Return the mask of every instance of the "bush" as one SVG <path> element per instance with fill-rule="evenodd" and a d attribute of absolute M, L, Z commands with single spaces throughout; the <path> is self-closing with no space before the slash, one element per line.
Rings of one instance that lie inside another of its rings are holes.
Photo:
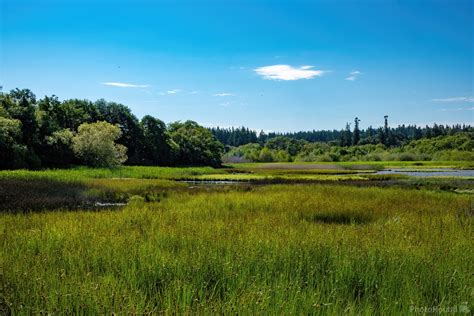
<path fill-rule="evenodd" d="M 413 153 L 409 153 L 408 152 L 404 153 L 401 153 L 398 158 L 398 160 L 403 161 L 413 161 L 417 160 L 415 155 Z"/>

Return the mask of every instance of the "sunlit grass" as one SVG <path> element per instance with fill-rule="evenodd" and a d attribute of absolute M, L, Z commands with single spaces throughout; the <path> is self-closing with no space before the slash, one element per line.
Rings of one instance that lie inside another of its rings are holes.
<path fill-rule="evenodd" d="M 0 214 L 0 264 L 2 268 L 0 279 L 0 300 L 17 313 L 98 314 L 186 313 L 303 314 L 323 313 L 382 314 L 407 314 L 411 306 L 457 306 L 472 303 L 472 240 L 473 216 L 470 196 L 438 191 L 425 191 L 397 188 L 364 188 L 328 185 L 279 185 L 230 189 L 225 191 L 172 191 L 159 202 L 145 203 L 136 199 L 125 208 L 106 211 L 47 212 L 16 215 Z M 127 185 L 121 182 L 112 184 L 127 193 L 133 187 L 140 189 L 141 184 Z M 112 185 L 99 179 L 94 185 Z M 142 184 L 149 190 L 157 182 Z"/>
<path fill-rule="evenodd" d="M 46 178 L 65 181 L 76 181 L 91 178 L 126 178 L 149 179 L 175 179 L 186 178 L 206 174 L 216 174 L 223 173 L 225 169 L 217 169 L 210 167 L 183 167 L 179 168 L 167 167 L 154 167 L 132 166 L 127 166 L 113 169 L 95 168 L 89 168 L 59 169 L 54 169 L 34 171 L 28 170 L 6 170 L 0 171 L 0 180 L 9 178 L 20 179 L 44 179 Z"/>

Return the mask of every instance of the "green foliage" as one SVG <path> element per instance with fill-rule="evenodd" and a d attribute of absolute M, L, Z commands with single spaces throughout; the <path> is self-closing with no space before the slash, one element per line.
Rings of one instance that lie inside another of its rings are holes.
<path fill-rule="evenodd" d="M 342 146 L 332 145 L 325 143 L 311 143 L 300 141 L 293 147 L 290 145 L 297 141 L 282 137 L 271 138 L 263 147 L 256 144 L 249 144 L 234 148 L 225 154 L 225 160 L 231 162 L 240 162 L 232 159 L 232 157 L 244 157 L 246 161 L 261 162 L 284 161 L 317 162 L 362 161 L 375 161 L 388 160 L 411 161 L 438 160 L 438 161 L 449 160 L 464 160 L 468 161 L 474 159 L 474 142 L 472 133 L 457 133 L 457 134 L 445 136 L 439 136 L 435 138 L 415 140 L 401 147 L 392 147 L 388 148 L 381 144 L 362 144 L 355 146 Z"/>
<path fill-rule="evenodd" d="M 342 130 L 340 142 L 340 146 L 344 147 L 345 146 L 351 146 L 352 144 L 352 133 L 350 129 L 350 124 L 348 123 L 346 123 L 346 127 L 345 128 L 343 132 Z"/>
<path fill-rule="evenodd" d="M 271 150 L 266 147 L 265 147 L 260 151 L 258 161 L 261 162 L 270 162 L 274 161 L 273 155 Z"/>
<path fill-rule="evenodd" d="M 169 131 L 171 138 L 177 146 L 177 151 L 175 154 L 177 164 L 190 165 L 202 165 L 219 166 L 221 163 L 221 157 L 223 150 L 223 146 L 212 134 L 209 130 L 192 121 L 183 122 L 177 122 L 170 124 Z"/>
<path fill-rule="evenodd" d="M 405 146 L 404 145 L 404 149 L 419 153 L 432 154 L 442 151 L 456 150 L 461 151 L 468 151 L 472 152 L 474 149 L 474 133 L 457 133 L 459 134 L 444 136 L 439 136 L 434 138 L 426 139 L 422 139 L 411 142 Z"/>
<path fill-rule="evenodd" d="M 352 145 L 358 145 L 360 141 L 360 132 L 359 125 L 360 119 L 356 117 L 354 120 L 354 125 L 353 140 Z"/>
<path fill-rule="evenodd" d="M 141 122 L 135 117 L 129 108 L 121 104 L 113 102 L 108 102 L 103 99 L 93 102 L 86 100 L 72 99 L 61 101 L 55 96 L 46 96 L 38 101 L 35 95 L 28 89 L 16 89 L 9 92 L 0 94 L 0 115 L 2 119 L 0 129 L 3 138 L 0 144 L 1 156 L 0 168 L 11 168 L 68 167 L 82 163 L 86 160 L 76 158 L 71 146 L 71 134 L 76 133 L 81 124 L 102 121 L 119 126 L 121 133 L 117 143 L 127 148 L 127 164 L 136 165 L 168 165 L 191 164 L 219 166 L 222 145 L 213 138 L 211 134 L 203 131 L 201 126 L 192 126 L 188 123 L 181 131 L 173 131 L 182 144 L 182 150 L 170 136 L 170 132 L 161 120 L 146 115 Z M 20 130 L 12 127 L 12 122 L 20 122 L 19 126 Z M 88 164 L 97 165 L 98 163 L 88 160 Z M 186 141 L 182 136 L 195 138 Z M 125 156 L 121 153 L 118 162 Z M 195 153 L 196 157 L 188 156 Z"/>
<path fill-rule="evenodd" d="M 102 99 L 95 102 L 95 104 L 101 116 L 102 120 L 106 121 L 109 123 L 119 126 L 121 130 L 121 135 L 117 142 L 127 148 L 128 159 L 127 164 L 144 164 L 144 159 L 143 154 L 144 148 L 143 132 L 138 120 L 127 106 L 113 102 L 107 102 Z"/>
<path fill-rule="evenodd" d="M 17 119 L 11 119 L 3 117 L 0 117 L 0 169 L 10 169 L 12 168 L 23 167 L 22 163 L 24 160 L 27 153 L 27 149 L 25 145 L 21 145 L 22 132 L 21 127 L 21 121 Z"/>
<path fill-rule="evenodd" d="M 56 166 L 67 167 L 76 162 L 79 163 L 81 162 L 76 158 L 72 148 L 72 142 L 74 134 L 71 130 L 67 129 L 60 129 L 53 132 L 49 135 L 45 136 L 45 140 L 42 146 L 40 151 L 43 163 L 47 165 L 52 165 Z"/>
<path fill-rule="evenodd" d="M 283 150 L 287 152 L 290 156 L 295 156 L 303 147 L 306 142 L 304 141 L 292 139 L 285 137 L 282 136 L 278 136 L 267 141 L 265 145 L 265 147 L 266 147 L 273 150 Z"/>
<path fill-rule="evenodd" d="M 165 123 L 160 120 L 148 115 L 141 120 L 140 124 L 143 131 L 145 153 L 144 154 L 145 158 L 150 164 L 157 165 L 169 165 L 173 163 L 173 150 L 175 150 L 177 145 L 173 143 L 167 131 Z"/>
<path fill-rule="evenodd" d="M 97 122 L 95 123 L 84 123 L 79 126 L 77 135 L 72 138 L 72 148 L 76 155 L 87 165 L 97 167 L 117 167 L 127 160 L 126 152 L 127 148 L 122 145 L 114 143 L 121 135 L 121 131 L 119 127 L 106 122 Z"/>
<path fill-rule="evenodd" d="M 226 162 L 247 162 L 258 161 L 261 148 L 261 144 L 253 143 L 248 144 L 233 148 L 228 152 L 224 155 L 223 160 Z"/>

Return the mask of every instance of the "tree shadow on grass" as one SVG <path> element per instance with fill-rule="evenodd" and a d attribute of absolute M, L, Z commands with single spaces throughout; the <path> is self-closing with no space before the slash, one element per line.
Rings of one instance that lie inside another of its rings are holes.
<path fill-rule="evenodd" d="M 96 198 L 86 195 L 87 188 L 84 184 L 71 182 L 64 182 L 48 179 L 2 179 L 0 182 L 0 212 L 6 212 L 17 213 L 33 211 L 38 211 L 58 209 L 75 209 L 94 206 L 96 202 Z"/>

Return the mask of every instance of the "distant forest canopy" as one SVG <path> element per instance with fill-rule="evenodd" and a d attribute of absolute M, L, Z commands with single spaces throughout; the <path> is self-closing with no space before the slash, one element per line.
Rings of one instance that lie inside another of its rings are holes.
<path fill-rule="evenodd" d="M 98 167 L 113 167 L 121 164 L 173 166 L 200 165 L 220 166 L 223 159 L 227 162 L 315 161 L 386 160 L 474 160 L 473 149 L 473 127 L 465 125 L 444 126 L 435 124 L 431 127 L 401 126 L 391 128 L 385 115 L 383 127 L 359 129 L 359 119 L 355 117 L 353 130 L 348 123 L 343 130 L 284 133 L 258 133 L 247 128 L 206 128 L 193 121 L 166 123 L 147 114 L 140 121 L 127 106 L 101 99 L 94 102 L 78 99 L 59 100 L 55 95 L 38 99 L 29 89 L 15 89 L 7 93 L 0 93 L 0 169 L 31 168 L 62 168 L 77 165 L 86 165 Z"/>
<path fill-rule="evenodd" d="M 209 128 L 212 133 L 223 145 L 235 147 L 251 143 L 258 143 L 263 144 L 269 140 L 278 137 L 284 137 L 297 140 L 304 140 L 308 142 L 320 142 L 343 146 L 349 146 L 371 144 L 383 144 L 387 146 L 399 146 L 411 141 L 423 138 L 431 138 L 442 136 L 453 135 L 460 132 L 472 132 L 474 129 L 470 125 L 460 124 L 450 126 L 434 124 L 433 126 L 399 125 L 394 128 L 390 128 L 388 120 L 388 116 L 385 116 L 383 127 L 375 128 L 371 126 L 365 129 L 359 129 L 360 118 L 354 118 L 354 127 L 351 131 L 351 126 L 348 122 L 343 130 L 319 130 L 292 132 L 272 132 L 266 133 L 263 131 L 257 132 L 246 127 L 230 128 L 225 128 L 215 127 Z"/>
<path fill-rule="evenodd" d="M 360 120 L 357 116 L 354 120 L 354 129 L 348 122 L 343 130 L 311 131 L 287 133 L 268 133 L 252 131 L 245 127 L 237 128 L 209 128 L 220 142 L 224 144 L 226 152 L 223 157 L 224 162 L 287 162 L 294 161 L 311 162 L 315 161 L 326 162 L 353 161 L 406 160 L 474 160 L 474 143 L 473 139 L 474 128 L 469 125 L 455 125 L 449 126 L 435 124 L 431 126 L 420 127 L 415 125 L 400 125 L 395 128 L 389 127 L 388 116 L 384 116 L 383 127 L 376 128 L 370 127 L 363 129 L 359 128 Z"/>

